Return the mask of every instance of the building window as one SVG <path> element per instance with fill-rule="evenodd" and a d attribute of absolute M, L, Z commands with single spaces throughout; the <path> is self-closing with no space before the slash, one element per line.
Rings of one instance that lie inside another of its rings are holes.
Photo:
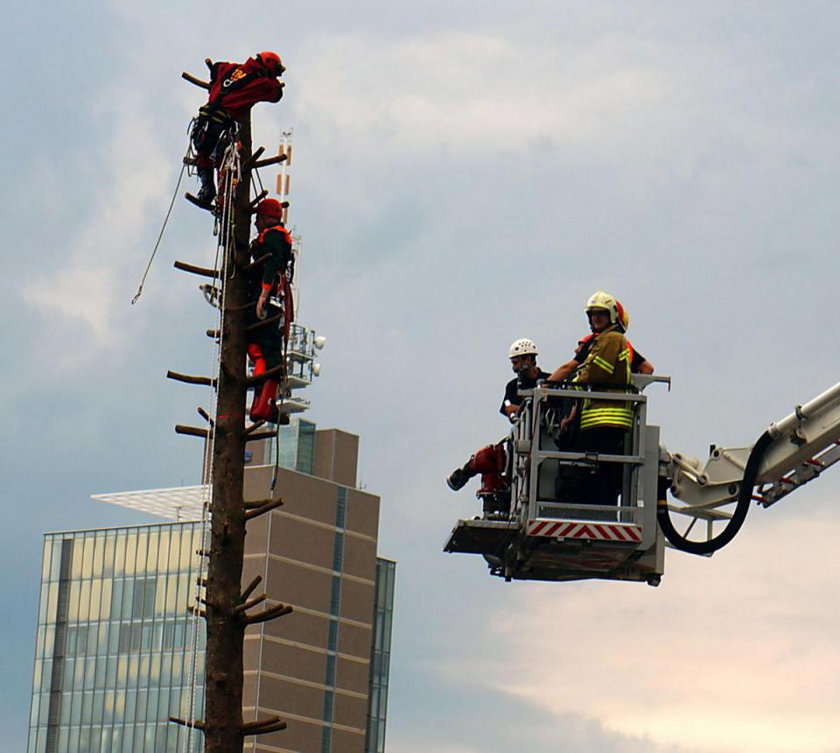
<path fill-rule="evenodd" d="M 345 528 L 347 500 L 347 489 L 344 487 L 339 487 L 337 495 L 336 520 L 336 527 L 343 530 Z"/>
<path fill-rule="evenodd" d="M 184 585 L 196 581 L 198 562 L 193 553 L 200 538 L 201 524 L 193 522 L 45 536 L 43 570 L 45 587 L 42 591 L 27 753 L 122 753 L 151 750 L 184 753 L 199 753 L 202 736 L 159 721 L 171 715 L 184 717 L 203 706 L 203 624 L 199 624 L 196 654 L 185 646 L 192 623 L 185 610 L 193 591 Z M 177 557 L 159 556 L 174 540 Z M 189 734 L 189 744 L 184 746 L 185 734 Z"/>
<path fill-rule="evenodd" d="M 142 578 L 134 581 L 133 586 L 132 606 L 131 615 L 136 618 L 150 618 L 154 616 L 155 610 L 155 601 L 157 581 L 156 578 Z"/>

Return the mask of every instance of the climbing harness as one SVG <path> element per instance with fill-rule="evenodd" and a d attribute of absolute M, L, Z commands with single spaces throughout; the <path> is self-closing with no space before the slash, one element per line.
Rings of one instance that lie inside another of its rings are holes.
<path fill-rule="evenodd" d="M 199 288 L 203 294 L 206 301 L 214 308 L 220 308 L 220 300 L 221 292 L 218 286 L 210 284 L 203 284 L 199 286 Z"/>

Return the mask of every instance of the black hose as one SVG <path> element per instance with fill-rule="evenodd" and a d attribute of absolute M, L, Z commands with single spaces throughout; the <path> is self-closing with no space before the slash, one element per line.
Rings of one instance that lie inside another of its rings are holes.
<path fill-rule="evenodd" d="M 668 484 L 667 479 L 660 479 L 660 485 L 657 506 L 657 520 L 666 538 L 674 547 L 691 554 L 706 555 L 719 550 L 731 541 L 739 531 L 746 517 L 752 497 L 753 490 L 760 466 L 767 449 L 774 440 L 766 430 L 754 445 L 747 461 L 735 510 L 723 531 L 711 539 L 700 542 L 691 541 L 678 532 L 671 521 L 666 499 Z"/>

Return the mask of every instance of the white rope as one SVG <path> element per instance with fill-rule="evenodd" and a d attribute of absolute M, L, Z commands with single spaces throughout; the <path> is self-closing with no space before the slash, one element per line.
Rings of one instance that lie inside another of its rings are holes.
<path fill-rule="evenodd" d="M 130 303 L 134 305 L 142 294 L 145 282 L 159 247 L 170 217 L 187 164 L 186 160 L 184 160 L 181 169 L 171 201 L 166 214 L 156 242 L 137 290 Z M 187 156 L 190 153 L 188 148 Z"/>

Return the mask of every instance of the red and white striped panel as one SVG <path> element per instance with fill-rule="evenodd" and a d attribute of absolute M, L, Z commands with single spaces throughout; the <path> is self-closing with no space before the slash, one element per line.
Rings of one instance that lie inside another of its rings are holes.
<path fill-rule="evenodd" d="M 638 526 L 630 524 L 619 524 L 607 523 L 536 520 L 529 523 L 527 531 L 528 535 L 569 539 L 581 539 L 598 540 L 631 543 L 640 543 L 642 539 L 642 531 Z"/>

